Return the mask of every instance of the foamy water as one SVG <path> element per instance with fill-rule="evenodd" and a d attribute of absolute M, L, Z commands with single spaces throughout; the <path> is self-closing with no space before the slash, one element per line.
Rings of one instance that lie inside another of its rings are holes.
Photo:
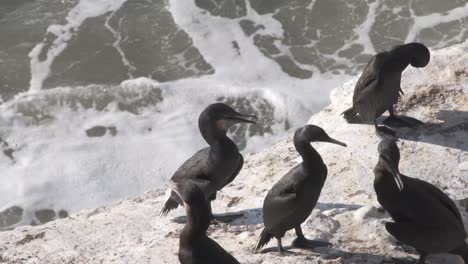
<path fill-rule="evenodd" d="M 383 12 L 390 10 L 392 14 L 405 14 L 406 7 L 390 7 L 382 1 L 373 1 L 368 6 L 367 13 L 361 14 L 359 8 L 352 9 L 362 17 L 354 24 L 341 28 L 337 18 L 337 30 L 309 29 L 317 25 L 301 21 L 312 16 L 324 3 L 315 0 L 302 7 L 280 6 L 272 9 L 257 1 L 246 1 L 236 14 L 225 13 L 232 8 L 222 6 L 212 9 L 198 7 L 194 1 L 171 0 L 166 3 L 146 4 L 161 11 L 155 19 L 164 18 L 164 24 L 148 23 L 141 37 L 131 37 L 131 33 L 141 30 L 127 21 L 147 13 L 130 14 L 143 11 L 134 6 L 145 4 L 110 0 L 80 0 L 68 8 L 61 24 L 50 24 L 44 34 L 45 38 L 29 49 L 30 81 L 25 92 L 19 92 L 0 106 L 0 137 L 9 145 L 3 144 L 3 151 L 12 151 L 12 156 L 0 155 L 0 194 L 0 211 L 17 205 L 24 209 L 22 220 L 12 225 L 39 222 L 34 211 L 46 208 L 71 211 L 102 205 L 152 189 L 162 189 L 176 168 L 187 158 L 206 144 L 199 135 L 197 124 L 198 115 L 206 105 L 219 101 L 226 102 L 240 111 L 257 114 L 261 123 L 256 126 L 238 126 L 230 133 L 244 153 L 258 151 L 288 136 L 294 128 L 304 124 L 312 114 L 328 104 L 330 90 L 356 73 L 373 53 L 395 44 L 391 41 L 376 42 L 375 32 L 379 29 Z M 410 8 L 409 15 L 412 20 L 405 35 L 394 41 L 407 42 L 429 38 L 421 32 L 452 22 L 465 24 L 468 16 L 468 3 L 443 12 L 418 15 L 418 8 Z M 157 60 L 143 60 L 154 54 L 144 53 L 146 46 L 131 48 L 136 43 L 153 43 L 143 39 L 157 29 L 161 46 L 151 46 L 156 52 L 167 52 L 167 56 L 159 56 L 168 63 L 160 66 Z M 441 47 L 465 40 L 466 26 L 440 38 L 435 35 L 430 39 L 432 47 Z M 99 29 L 108 34 L 102 48 L 97 37 L 95 45 L 80 49 L 80 37 L 86 36 L 89 44 L 95 40 L 88 35 Z M 297 27 L 304 26 L 304 31 L 314 35 L 299 39 Z M 330 39 L 334 34 L 346 35 L 347 41 Z M 92 64 L 85 63 L 103 54 L 111 54 Z M 327 41 L 340 47 L 328 52 Z M 287 12 L 297 12 L 296 20 L 286 17 Z M 103 79 L 94 74 L 102 71 Z M 99 67 L 86 71 L 97 63 Z M 121 77 L 107 81 L 115 75 Z"/>

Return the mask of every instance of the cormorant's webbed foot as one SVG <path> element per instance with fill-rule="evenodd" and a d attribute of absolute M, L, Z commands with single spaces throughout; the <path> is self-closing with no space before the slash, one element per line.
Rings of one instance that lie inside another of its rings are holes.
<path fill-rule="evenodd" d="M 283 250 L 285 249 L 283 248 L 281 238 L 277 238 L 277 249 L 278 253 L 283 255 L 284 254 L 288 252 L 287 250 Z"/>
<path fill-rule="evenodd" d="M 292 243 L 292 247 L 300 248 L 313 249 L 317 247 L 330 247 L 331 245 L 330 243 L 326 242 L 317 241 L 311 240 L 306 239 L 304 235 L 303 234 L 301 226 L 300 225 L 295 228 L 295 229 L 297 237 Z"/>
<path fill-rule="evenodd" d="M 342 113 L 342 114 L 344 118 L 347 122 L 348 123 L 352 124 L 359 123 L 363 123 L 363 121 L 361 117 L 358 114 L 353 108 L 350 108 L 348 109 Z"/>
<path fill-rule="evenodd" d="M 307 249 L 313 249 L 319 247 L 331 247 L 332 245 L 331 243 L 319 241 L 311 240 L 306 239 L 303 235 L 302 237 L 298 237 L 292 242 L 291 246 L 293 247 Z"/>
<path fill-rule="evenodd" d="M 413 128 L 421 125 L 424 124 L 424 123 L 414 118 L 403 116 L 390 115 L 389 117 L 384 120 L 383 124 L 384 124 L 390 127 L 408 127 Z"/>
<path fill-rule="evenodd" d="M 243 216 L 243 214 L 239 213 L 237 214 L 233 214 L 217 215 L 213 215 L 212 218 L 212 222 L 213 224 L 222 223 L 228 223 L 234 221 L 234 220 Z"/>

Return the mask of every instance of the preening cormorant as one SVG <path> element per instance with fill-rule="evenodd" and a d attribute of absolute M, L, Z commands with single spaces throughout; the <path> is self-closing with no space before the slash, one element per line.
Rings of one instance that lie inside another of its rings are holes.
<path fill-rule="evenodd" d="M 426 258 L 429 254 L 442 253 L 449 253 L 460 255 L 468 264 L 468 248 L 464 240 L 467 236 L 460 213 L 452 200 L 442 191 L 430 183 L 401 174 L 398 167 L 400 158 L 399 150 L 396 143 L 389 139 L 384 139 L 378 145 L 379 160 L 374 170 L 375 175 L 374 186 L 378 201 L 391 216 L 394 221 L 386 223 L 385 227 L 388 232 L 398 240 L 415 248 L 420 254 L 419 264 L 424 264 Z"/>
<path fill-rule="evenodd" d="M 413 127 L 423 123 L 418 120 L 408 117 L 399 117 L 395 115 L 393 108 L 397 102 L 399 97 L 399 93 L 403 94 L 400 84 L 401 80 L 402 72 L 410 65 L 417 68 L 426 66 L 430 60 L 430 54 L 429 50 L 425 45 L 415 42 L 394 47 L 392 50 L 379 53 L 371 58 L 357 82 L 354 90 L 352 107 L 343 112 L 344 117 L 349 123 L 354 122 L 357 113 L 364 122 L 373 122 L 375 126 L 377 134 L 381 137 L 389 136 L 392 137 L 396 134 L 394 131 L 384 126 L 378 126 L 376 119 L 386 111 L 389 111 L 389 116 L 383 123 L 390 126 L 402 126 Z"/>
<path fill-rule="evenodd" d="M 211 221 L 211 213 L 209 205 L 202 190 L 195 184 L 187 182 L 182 184 L 178 184 L 173 190 L 183 202 L 187 216 L 187 222 L 180 235 L 178 257 L 181 264 L 240 264 L 237 260 L 217 243 L 208 237 L 206 233 Z"/>
<path fill-rule="evenodd" d="M 283 252 L 283 248 L 281 243 L 281 239 L 287 231 L 294 228 L 296 232 L 297 237 L 293 242 L 292 246 L 303 248 L 313 248 L 321 246 L 329 246 L 329 243 L 309 240 L 305 238 L 302 232 L 301 225 L 310 215 L 317 202 L 324 184 L 327 177 L 327 168 L 320 155 L 309 143 L 319 141 L 332 143 L 347 147 L 346 144 L 331 138 L 327 134 L 322 128 L 314 125 L 307 125 L 295 131 L 294 140 L 294 145 L 296 149 L 302 157 L 303 162 L 292 169 L 277 182 L 268 193 L 264 201 L 263 210 L 264 229 L 261 234 L 255 249 L 257 251 L 270 241 L 273 237 L 277 239 L 278 252 Z"/>
<path fill-rule="evenodd" d="M 171 178 L 171 183 L 184 183 L 188 181 L 195 183 L 203 192 L 211 207 L 211 201 L 216 198 L 216 193 L 229 183 L 233 181 L 243 166 L 243 157 L 239 151 L 235 143 L 226 135 L 227 131 L 232 125 L 243 122 L 248 123 L 256 123 L 252 120 L 257 118 L 254 116 L 239 113 L 227 105 L 222 103 L 208 105 L 200 115 L 198 124 L 201 135 L 210 146 L 199 151 L 181 165 Z M 169 211 L 178 207 L 182 202 L 173 191 L 165 204 L 161 212 L 162 215 L 166 215 Z M 240 216 L 231 215 L 215 217 L 217 220 L 228 221 Z"/>

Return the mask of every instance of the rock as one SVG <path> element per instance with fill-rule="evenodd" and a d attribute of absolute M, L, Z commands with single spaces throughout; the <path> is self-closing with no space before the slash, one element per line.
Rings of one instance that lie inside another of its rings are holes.
<path fill-rule="evenodd" d="M 114 136 L 117 134 L 117 130 L 115 126 L 111 126 L 107 127 L 103 126 L 95 126 L 91 128 L 86 130 L 86 133 L 88 137 L 100 137 L 104 136 L 108 131 L 110 135 Z"/>
<path fill-rule="evenodd" d="M 69 217 L 69 216 L 68 212 L 64 210 L 60 210 L 58 213 L 58 217 L 61 218 L 65 218 Z"/>
<path fill-rule="evenodd" d="M 22 220 L 23 208 L 22 208 L 18 206 L 13 206 L 1 212 L 0 213 L 0 230 L 9 228 L 9 227 L 14 225 L 18 223 Z"/>
<path fill-rule="evenodd" d="M 466 162 L 464 162 L 459 165 L 460 170 L 463 171 L 468 171 L 468 161 Z"/>
<path fill-rule="evenodd" d="M 208 234 L 242 263 L 254 264 L 307 263 L 411 263 L 417 253 L 411 248 L 396 242 L 385 230 L 384 223 L 391 220 L 388 216 L 383 215 L 373 206 L 377 203 L 373 186 L 374 175 L 372 170 L 377 162 L 376 148 L 379 141 L 372 125 L 347 124 L 340 114 L 350 105 L 356 78 L 331 91 L 331 105 L 324 110 L 314 115 L 309 122 L 322 127 L 333 137 L 348 144 L 348 148 L 340 148 L 332 144 L 314 143 L 328 167 L 328 176 L 317 207 L 303 226 L 303 231 L 308 238 L 328 241 L 333 244 L 333 248 L 321 248 L 314 252 L 306 250 L 290 249 L 292 253 L 282 256 L 274 252 L 262 254 L 251 254 L 253 248 L 263 227 L 261 209 L 265 195 L 274 183 L 300 161 L 295 153 L 291 140 L 280 142 L 262 152 L 245 156 L 244 168 L 236 179 L 219 193 L 218 198 L 213 204 L 213 212 L 218 213 L 243 213 L 243 217 L 229 224 L 222 224 L 210 227 Z M 158 215 L 165 201 L 164 192 L 153 191 L 136 198 L 125 200 L 110 206 L 80 211 L 70 217 L 38 226 L 21 226 L 16 229 L 0 233 L 0 260 L 10 263 L 177 263 L 178 236 L 184 224 L 174 220 L 183 219 L 185 212 L 179 207 L 164 218 Z M 400 169 L 403 174 L 428 181 L 443 189 L 452 199 L 459 201 L 460 208 L 467 208 L 468 187 L 468 174 L 459 167 L 467 153 L 466 127 L 468 99 L 467 90 L 459 87 L 468 87 L 468 75 L 460 74 L 455 79 L 443 70 L 449 68 L 454 72 L 461 72 L 468 68 L 468 41 L 464 44 L 433 52 L 432 60 L 428 67 L 417 70 L 410 67 L 403 75 L 402 86 L 405 94 L 398 106 L 398 113 L 414 117 L 424 121 L 426 125 L 414 130 L 402 129 L 398 131 L 401 160 Z M 431 257 L 430 263 L 447 264 L 462 263 L 458 257 L 442 255 Z M 286 233 L 283 243 L 286 247 L 294 238 L 294 231 Z M 468 210 L 460 210 L 467 225 Z M 265 248 L 273 248 L 277 244 L 273 240 Z M 37 237 L 43 231 L 46 235 L 44 239 Z"/>
<path fill-rule="evenodd" d="M 381 207 L 376 207 L 372 205 L 368 205 L 362 207 L 354 212 L 354 216 L 355 220 L 359 222 L 363 222 L 366 218 L 379 218 L 388 217 L 388 216 L 385 212 L 385 210 Z"/>
<path fill-rule="evenodd" d="M 35 213 L 35 215 L 37 219 L 41 223 L 46 223 L 56 219 L 56 214 L 54 210 L 50 209 L 40 209 L 42 210 L 37 210 Z"/>

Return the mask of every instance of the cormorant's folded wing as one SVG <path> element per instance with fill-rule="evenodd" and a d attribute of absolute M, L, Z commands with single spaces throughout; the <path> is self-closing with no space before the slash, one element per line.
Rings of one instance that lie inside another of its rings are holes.
<path fill-rule="evenodd" d="M 267 196 L 264 205 L 264 216 L 265 226 L 274 226 L 281 225 L 282 222 L 287 220 L 296 211 L 297 203 L 296 201 L 298 188 L 302 183 L 298 179 L 292 180 L 292 175 L 294 175 L 294 169 L 293 169 L 276 183 L 275 185 Z"/>
<path fill-rule="evenodd" d="M 202 149 L 196 153 L 182 164 L 173 175 L 170 180 L 176 183 L 181 183 L 188 179 L 199 178 L 207 179 L 206 178 L 208 166 L 209 154 L 210 147 Z"/>
<path fill-rule="evenodd" d="M 240 154 L 239 153 L 239 158 L 240 158 L 238 167 L 237 168 L 231 176 L 227 181 L 220 189 L 224 188 L 227 185 L 232 182 L 239 173 L 243 166 L 244 160 L 242 155 Z"/>
<path fill-rule="evenodd" d="M 361 94 L 370 84 L 378 81 L 380 73 L 381 67 L 382 67 L 385 55 L 384 53 L 380 53 L 374 56 L 373 56 L 364 69 L 355 86 L 353 97 L 353 102 L 357 101 L 361 95 Z"/>
<path fill-rule="evenodd" d="M 453 215 L 460 223 L 463 227 L 463 220 L 461 215 L 457 207 L 453 201 L 453 200 L 448 197 L 445 193 L 435 186 L 427 182 L 417 179 L 413 179 L 420 183 L 422 188 L 429 194 L 438 200 L 441 204 L 443 206 L 449 210 Z"/>
<path fill-rule="evenodd" d="M 413 201 L 408 201 L 409 204 L 414 204 L 413 208 L 409 208 L 407 213 L 411 220 L 419 224 L 428 226 L 433 225 L 438 225 L 442 223 L 446 224 L 450 224 L 450 223 L 459 225 L 461 231 L 466 234 L 463 225 L 462 217 L 455 204 L 445 193 L 430 183 L 415 178 L 411 178 L 404 176 L 405 188 L 408 187 L 409 195 Z"/>

